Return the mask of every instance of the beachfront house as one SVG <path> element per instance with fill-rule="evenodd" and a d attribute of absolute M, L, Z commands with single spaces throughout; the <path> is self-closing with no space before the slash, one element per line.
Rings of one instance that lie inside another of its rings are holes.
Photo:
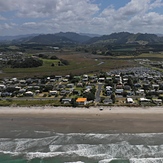
<path fill-rule="evenodd" d="M 143 97 L 139 99 L 140 105 L 145 105 L 150 103 L 151 101 L 151 100 Z"/>
<path fill-rule="evenodd" d="M 87 98 L 77 98 L 76 103 L 79 105 L 86 105 L 87 103 Z"/>
<path fill-rule="evenodd" d="M 113 100 L 110 98 L 105 98 L 103 102 L 105 105 L 113 104 Z"/>
<path fill-rule="evenodd" d="M 133 104 L 134 102 L 135 101 L 131 98 L 126 98 L 126 103 L 128 103 Z"/>
<path fill-rule="evenodd" d="M 72 100 L 72 98 L 64 98 L 60 101 L 64 104 L 71 104 Z"/>
<path fill-rule="evenodd" d="M 161 104 L 162 106 L 162 99 L 152 99 L 153 103 L 160 106 Z"/>

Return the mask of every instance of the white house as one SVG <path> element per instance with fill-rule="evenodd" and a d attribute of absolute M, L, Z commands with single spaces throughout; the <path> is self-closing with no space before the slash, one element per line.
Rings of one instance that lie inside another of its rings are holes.
<path fill-rule="evenodd" d="M 126 101 L 126 103 L 134 103 L 134 100 L 131 98 L 127 98 Z"/>

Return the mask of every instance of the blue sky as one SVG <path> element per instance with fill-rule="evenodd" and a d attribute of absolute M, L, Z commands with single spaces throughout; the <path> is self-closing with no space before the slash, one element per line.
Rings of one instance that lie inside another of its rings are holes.
<path fill-rule="evenodd" d="M 31 0 L 0 0 L 0 36 L 11 35 L 29 34 L 36 33 L 56 33 L 62 31 L 64 32 L 71 31 L 71 32 L 84 33 L 109 34 L 115 32 L 120 32 L 125 31 L 135 33 L 141 32 L 142 33 L 158 33 L 163 34 L 163 0 Z"/>
<path fill-rule="evenodd" d="M 99 4 L 100 4 L 101 11 L 102 10 L 106 8 L 106 7 L 112 5 L 117 9 L 121 7 L 122 7 L 129 2 L 131 1 L 129 0 L 95 0 L 94 3 Z"/>

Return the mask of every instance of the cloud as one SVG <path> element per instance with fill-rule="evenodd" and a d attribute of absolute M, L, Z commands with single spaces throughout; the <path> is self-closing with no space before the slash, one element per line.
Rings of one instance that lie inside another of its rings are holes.
<path fill-rule="evenodd" d="M 12 24 L 5 23 L 0 25 L 0 30 L 7 30 L 12 29 L 13 25 L 12 27 Z"/>
<path fill-rule="evenodd" d="M 41 0 L 33 0 L 32 3 L 29 3 L 29 0 L 22 0 L 19 5 L 18 14 L 18 16 L 23 17 L 37 18 L 52 17 L 60 17 L 64 14 L 65 16 L 71 12 L 72 16 L 76 16 L 77 17 L 93 15 L 97 10 L 98 12 L 98 7 L 96 4 L 92 4 L 87 0 L 48 0 L 49 1 Z"/>
<path fill-rule="evenodd" d="M 150 9 L 159 8 L 163 6 L 163 4 L 162 0 L 155 0 L 152 4 L 151 2 Z"/>
<path fill-rule="evenodd" d="M 2 21 L 6 20 L 6 18 L 0 15 L 0 21 Z"/>
<path fill-rule="evenodd" d="M 132 0 L 124 6 L 116 10 L 112 5 L 107 7 L 102 11 L 100 15 L 92 20 L 92 24 L 100 24 L 102 23 L 105 28 L 102 29 L 104 29 L 110 33 L 113 32 L 127 31 L 134 32 L 149 32 L 147 33 L 153 32 L 157 33 L 156 32 L 158 29 L 163 32 L 163 31 L 160 27 L 163 23 L 163 15 L 158 13 L 153 10 L 163 5 L 162 1 L 160 0 Z"/>
<path fill-rule="evenodd" d="M 94 33 L 106 34 L 114 32 L 124 31 L 135 32 L 140 32 L 144 31 L 149 33 L 150 31 L 154 32 L 163 31 L 160 27 L 163 21 L 163 15 L 155 10 L 163 6 L 162 0 L 131 0 L 125 5 L 117 9 L 113 5 L 107 6 L 104 10 L 100 9 L 100 4 L 97 4 L 97 1 L 91 0 L 31 0 L 33 1 L 25 0 L 5 0 L 0 2 L 0 12 L 3 12 L 3 16 L 0 15 L 0 19 L 4 24 L 1 24 L 7 33 L 7 29 L 5 27 L 5 23 L 9 25 L 13 28 L 16 27 L 11 24 L 13 23 L 17 24 L 17 29 L 13 30 L 13 32 L 18 31 L 31 33 L 35 32 L 46 33 L 53 33 L 61 31 L 87 32 Z M 12 13 L 14 14 L 8 14 L 11 16 L 5 16 L 5 13 Z M 9 27 L 8 30 L 12 30 Z"/>

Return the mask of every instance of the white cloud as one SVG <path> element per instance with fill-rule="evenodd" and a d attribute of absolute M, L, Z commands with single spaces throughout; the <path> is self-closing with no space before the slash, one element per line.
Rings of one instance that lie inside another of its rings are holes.
<path fill-rule="evenodd" d="M 159 8 L 163 6 L 163 4 L 162 0 L 155 0 L 152 4 L 151 2 L 150 9 L 153 9 L 159 7 Z"/>
<path fill-rule="evenodd" d="M 1 32 L 4 30 L 8 30 L 12 29 L 13 25 L 12 27 L 12 24 L 4 23 L 5 24 L 0 24 L 0 28 Z"/>
<path fill-rule="evenodd" d="M 0 21 L 6 20 L 6 18 L 0 15 Z"/>
<path fill-rule="evenodd" d="M 0 16 L 0 20 L 4 20 L 4 22 L 13 27 L 12 23 L 17 23 L 17 28 L 20 28 L 13 31 L 33 33 L 33 32 L 48 33 L 53 33 L 61 31 L 87 32 L 94 33 L 106 34 L 114 32 L 124 31 L 135 32 L 158 32 L 158 30 L 163 33 L 163 29 L 161 29 L 162 24 L 163 20 L 163 15 L 154 10 L 163 6 L 162 0 L 132 0 L 121 8 L 117 9 L 112 5 L 108 6 L 100 12 L 100 4 L 94 4 L 98 1 L 90 0 L 31 0 L 0 0 L 0 12 L 6 13 L 11 11 L 14 13 L 12 16 L 4 18 L 3 16 Z M 5 27 L 5 24 L 3 24 L 3 29 L 5 29 L 7 34 L 7 26 Z"/>
<path fill-rule="evenodd" d="M 160 26 L 161 25 L 163 24 L 163 15 L 160 14 L 153 11 L 151 13 L 151 10 L 155 10 L 154 9 L 159 7 L 163 4 L 161 0 L 131 0 L 130 2 L 123 7 L 120 8 L 116 10 L 114 6 L 110 6 L 103 10 L 101 14 L 96 18 L 94 18 L 91 23 L 96 25 L 101 23 L 105 26 L 104 30 L 109 32 L 107 33 L 123 31 L 136 32 L 149 32 L 147 33 L 154 32 L 158 32 L 158 30 L 163 31 Z"/>
<path fill-rule="evenodd" d="M 41 17 L 56 17 L 64 15 L 65 16 L 71 12 L 72 16 L 80 17 L 83 16 L 89 16 L 94 14 L 98 9 L 97 5 L 93 4 L 92 4 L 87 0 L 47 0 L 49 1 L 41 0 L 33 0 L 32 3 L 29 3 L 29 0 L 22 0 L 20 4 L 19 5 L 19 10 L 18 15 L 22 17 L 38 18 Z"/>

